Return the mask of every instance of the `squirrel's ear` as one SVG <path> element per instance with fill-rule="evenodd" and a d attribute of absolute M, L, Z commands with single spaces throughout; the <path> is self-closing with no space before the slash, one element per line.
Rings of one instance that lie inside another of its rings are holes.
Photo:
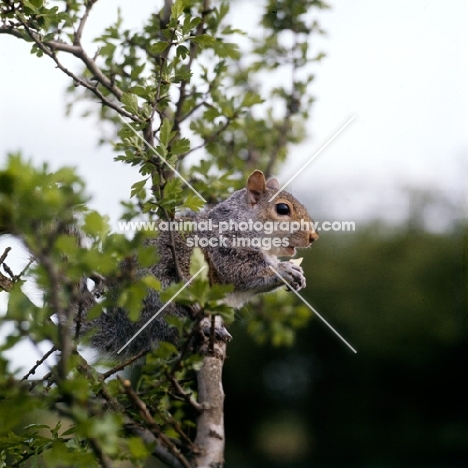
<path fill-rule="evenodd" d="M 256 204 L 259 200 L 262 194 L 266 192 L 266 181 L 264 176 L 262 172 L 256 169 L 249 177 L 247 181 L 247 196 L 248 202 L 252 204 Z"/>
<path fill-rule="evenodd" d="M 274 190 L 279 190 L 280 188 L 278 180 L 275 178 L 270 178 L 266 183 L 267 188 Z"/>

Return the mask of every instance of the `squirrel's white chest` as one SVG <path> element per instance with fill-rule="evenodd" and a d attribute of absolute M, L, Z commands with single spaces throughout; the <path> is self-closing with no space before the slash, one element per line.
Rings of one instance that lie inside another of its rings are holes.
<path fill-rule="evenodd" d="M 230 307 L 235 308 L 240 308 L 252 298 L 256 295 L 254 291 L 235 291 L 226 295 L 224 299 L 224 303 Z"/>
<path fill-rule="evenodd" d="M 224 303 L 230 307 L 238 309 L 251 300 L 259 291 L 253 290 L 248 290 L 246 291 L 235 291 L 226 295 Z M 273 266 L 276 267 L 279 261 L 278 257 L 272 253 L 268 252 L 264 252 L 266 260 Z"/>

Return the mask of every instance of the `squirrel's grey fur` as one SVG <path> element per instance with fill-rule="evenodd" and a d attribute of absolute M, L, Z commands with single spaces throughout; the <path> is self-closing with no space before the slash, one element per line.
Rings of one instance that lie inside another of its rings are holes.
<path fill-rule="evenodd" d="M 318 236 L 313 229 L 306 231 L 298 231 L 293 233 L 281 231 L 273 232 L 267 236 L 264 232 L 250 231 L 226 231 L 222 233 L 228 246 L 205 247 L 201 248 L 209 268 L 209 277 L 212 284 L 232 284 L 235 290 L 227 296 L 226 303 L 234 307 L 239 307 L 255 294 L 271 291 L 285 284 L 272 270 L 271 265 L 297 291 L 305 286 L 305 279 L 301 268 L 288 261 L 280 261 L 277 256 L 292 256 L 295 252 L 294 248 L 308 247 Z M 207 238 L 219 236 L 217 226 L 222 222 L 276 221 L 296 221 L 302 219 L 307 222 L 312 222 L 305 207 L 290 194 L 283 191 L 270 203 L 270 198 L 278 192 L 279 185 L 275 178 L 267 182 L 260 171 L 256 171 L 249 177 L 246 188 L 235 192 L 227 199 L 209 210 L 194 217 L 197 222 L 212 220 L 213 231 L 198 230 L 183 234 L 172 230 L 173 246 L 170 233 L 165 231 L 160 232 L 158 236 L 148 241 L 149 245 L 153 245 L 158 249 L 159 262 L 146 270 L 141 270 L 140 274 L 152 274 L 161 281 L 163 287 L 182 280 L 186 283 L 190 278 L 190 260 L 193 248 L 188 245 L 187 239 L 196 235 L 200 238 Z M 103 354 L 118 357 L 117 352 L 163 306 L 158 293 L 150 289 L 143 303 L 139 320 L 135 322 L 130 320 L 126 311 L 117 307 L 106 311 L 98 318 L 82 324 L 84 331 L 93 330 L 89 343 Z M 153 346 L 160 340 L 169 341 L 176 341 L 176 331 L 166 323 L 164 316 L 169 314 L 184 316 L 188 315 L 188 310 L 182 306 L 170 303 L 162 314 L 150 323 L 120 354 L 119 358 L 127 358 Z M 288 237 L 289 248 L 274 248 L 268 251 L 258 247 L 232 247 L 234 236 L 240 236 L 244 238 L 267 237 Z M 281 215 L 276 212 L 278 203 L 287 204 L 290 210 L 289 215 Z M 175 248 L 178 267 L 183 278 L 179 278 L 173 255 L 173 247 Z"/>

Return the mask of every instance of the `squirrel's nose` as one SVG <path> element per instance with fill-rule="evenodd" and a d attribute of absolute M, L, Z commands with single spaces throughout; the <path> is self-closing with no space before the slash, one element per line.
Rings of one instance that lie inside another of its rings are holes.
<path fill-rule="evenodd" d="M 318 236 L 317 232 L 314 231 L 310 233 L 309 238 L 309 242 L 312 243 L 318 239 L 319 238 L 319 234 Z"/>

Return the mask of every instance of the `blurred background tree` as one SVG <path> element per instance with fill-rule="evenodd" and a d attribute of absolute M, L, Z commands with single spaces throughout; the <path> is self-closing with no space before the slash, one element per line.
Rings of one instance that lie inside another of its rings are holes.
<path fill-rule="evenodd" d="M 425 230 L 423 224 L 435 225 L 436 219 L 427 218 L 416 226 L 412 217 L 401 224 L 393 225 L 379 220 L 358 224 L 355 232 L 322 232 L 320 241 L 307 255 L 305 261 L 308 284 L 304 296 L 348 338 L 359 351 L 354 356 L 317 320 L 312 320 L 305 330 L 300 331 L 295 345 L 290 350 L 257 347 L 242 332 L 242 322 L 235 322 L 233 333 L 237 337 L 230 348 L 225 381 L 234 394 L 226 401 L 227 432 L 231 437 L 228 447 L 242 463 L 228 466 L 256 466 L 293 467 L 328 466 L 466 466 L 468 459 L 468 418 L 466 392 L 467 320 L 468 287 L 466 278 L 468 229 L 465 221 L 459 219 L 444 231 Z M 420 213 L 435 203 L 420 203 L 422 199 L 438 199 L 435 194 L 408 193 Z M 247 424 L 238 407 L 246 408 L 250 416 Z"/>

